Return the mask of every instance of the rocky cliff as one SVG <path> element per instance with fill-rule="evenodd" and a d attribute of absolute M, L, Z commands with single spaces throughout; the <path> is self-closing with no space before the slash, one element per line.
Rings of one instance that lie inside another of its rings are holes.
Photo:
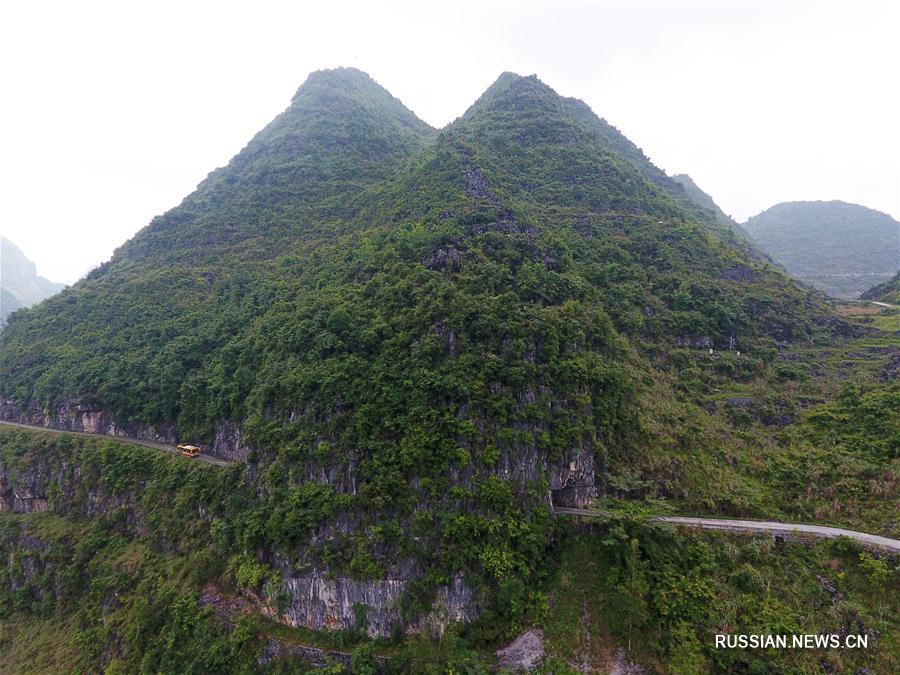
<path fill-rule="evenodd" d="M 242 428 L 225 420 L 215 421 L 213 442 L 207 443 L 181 437 L 176 422 L 160 422 L 155 424 L 141 423 L 120 424 L 116 421 L 115 416 L 94 406 L 66 401 L 50 412 L 35 405 L 23 410 L 10 399 L 0 400 L 0 420 L 45 427 L 52 429 L 107 435 L 113 437 L 125 437 L 136 438 L 173 445 L 183 442 L 189 442 L 199 445 L 203 451 L 218 457 L 234 461 L 244 461 L 253 449 L 245 440 Z"/>
<path fill-rule="evenodd" d="M 24 445 L 10 435 L 4 438 L 7 450 L 0 457 L 0 512 L 23 514 L 50 512 L 71 518 L 88 517 L 108 521 L 131 538 L 157 540 L 165 551 L 176 552 L 180 549 L 178 529 L 161 528 L 159 509 L 154 507 L 157 482 L 154 458 L 146 457 L 147 450 L 75 437 L 61 438 L 54 449 L 67 448 L 69 452 L 24 452 Z M 247 597 L 252 599 L 261 613 L 286 625 L 321 630 L 365 630 L 370 637 L 389 637 L 400 629 L 442 631 L 451 623 L 471 621 L 478 616 L 481 601 L 460 575 L 435 590 L 432 609 L 419 617 L 406 618 L 401 611 L 401 603 L 411 584 L 421 577 L 421 571 L 409 560 L 391 567 L 389 578 L 365 580 L 343 576 L 308 559 L 305 564 L 286 554 L 259 548 L 255 554 L 258 560 L 268 562 L 278 585 L 262 593 L 246 588 Z M 165 522 L 175 518 L 189 522 L 192 529 L 206 531 L 223 516 L 214 503 L 185 503 L 187 490 L 184 486 L 167 496 L 182 506 L 173 509 L 163 508 Z M 189 472 L 181 480 L 203 480 L 210 487 L 219 481 L 219 469 L 207 470 L 176 458 L 160 457 L 172 473 Z M 350 530 L 351 523 L 346 521 L 324 525 L 312 539 L 326 542 L 340 530 Z M 126 460 L 131 470 L 129 475 L 114 476 Z M 16 432 L 15 437 L 24 439 L 30 432 Z M 83 429 L 94 431 L 103 427 L 88 425 Z M 33 560 L 25 565 L 30 569 L 37 563 Z"/>

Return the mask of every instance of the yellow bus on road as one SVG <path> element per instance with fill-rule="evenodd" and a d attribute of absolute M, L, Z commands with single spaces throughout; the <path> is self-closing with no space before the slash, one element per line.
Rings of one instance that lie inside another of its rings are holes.
<path fill-rule="evenodd" d="M 194 457 L 200 453 L 200 448 L 194 445 L 186 444 L 180 444 L 176 447 L 181 454 L 190 457 Z"/>

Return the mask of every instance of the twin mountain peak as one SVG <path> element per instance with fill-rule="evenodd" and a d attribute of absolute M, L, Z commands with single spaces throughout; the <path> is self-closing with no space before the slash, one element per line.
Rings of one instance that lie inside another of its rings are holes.
<path fill-rule="evenodd" d="M 353 385 L 334 393 L 298 390 L 297 359 L 312 367 L 328 357 L 343 365 L 380 354 L 390 361 L 443 335 L 450 346 L 431 366 L 449 368 L 461 352 L 514 352 L 530 360 L 541 344 L 563 358 L 563 344 L 542 334 L 540 315 L 556 327 L 569 314 L 607 336 L 565 348 L 609 354 L 622 335 L 629 344 L 747 349 L 777 340 L 799 340 L 832 323 L 823 301 L 762 259 L 718 213 L 697 204 L 680 184 L 649 162 L 642 151 L 580 101 L 560 96 L 537 78 L 505 73 L 460 117 L 441 130 L 432 129 L 362 71 L 344 68 L 312 73 L 288 106 L 224 167 L 213 172 L 181 204 L 157 218 L 78 284 L 27 313 L 16 315 L 4 331 L 1 391 L 21 409 L 52 411 L 75 404 L 109 412 L 120 423 L 173 423 L 205 440 L 222 418 L 239 424 L 255 416 L 292 418 L 308 397 L 327 407 L 331 395 L 345 407 Z M 359 392 L 369 391 L 365 372 L 354 370 Z"/>
<path fill-rule="evenodd" d="M 254 137 L 228 165 L 215 171 L 177 208 L 158 218 L 122 251 L 137 254 L 166 250 L 167 257 L 191 250 L 202 260 L 210 260 L 211 249 L 234 245 L 269 228 L 255 258 L 275 255 L 273 244 L 293 241 L 299 224 L 306 234 L 329 223 L 359 226 L 362 212 L 370 225 L 373 202 L 383 203 L 388 191 L 408 217 L 427 221 L 453 211 L 450 203 L 463 195 L 502 210 L 515 211 L 517 201 L 551 203 L 589 213 L 615 211 L 652 213 L 668 220 L 678 210 L 684 217 L 708 221 L 719 234 L 751 257 L 750 249 L 733 234 L 733 223 L 723 224 L 706 209 L 699 208 L 682 186 L 649 162 L 641 150 L 579 100 L 560 96 L 536 77 L 503 73 L 463 115 L 440 131 L 430 127 L 369 76 L 353 68 L 313 72 L 295 94 L 289 107 Z M 161 234 L 173 228 L 181 230 L 175 239 Z M 549 184 L 563 189 L 548 195 Z"/>

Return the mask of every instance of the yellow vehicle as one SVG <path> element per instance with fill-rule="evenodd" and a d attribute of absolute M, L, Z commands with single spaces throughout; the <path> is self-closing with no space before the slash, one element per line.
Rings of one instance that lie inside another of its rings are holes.
<path fill-rule="evenodd" d="M 194 445 L 186 444 L 179 444 L 177 447 L 178 451 L 183 455 L 190 457 L 194 457 L 200 453 L 200 448 Z"/>

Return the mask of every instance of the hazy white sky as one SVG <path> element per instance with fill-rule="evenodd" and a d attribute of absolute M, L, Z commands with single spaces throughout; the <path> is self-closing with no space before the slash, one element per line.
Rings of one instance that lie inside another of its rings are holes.
<path fill-rule="evenodd" d="M 428 123 L 439 127 L 459 116 L 504 69 L 538 76 L 562 94 L 581 98 L 641 147 L 656 164 L 670 173 L 687 172 L 728 212 L 742 220 L 778 202 L 803 199 L 844 199 L 900 216 L 900 98 L 897 85 L 900 60 L 900 3 L 726 2 L 532 3 L 242 2 L 122 2 L 7 0 L 0 7 L 0 205 L 0 230 L 19 245 L 49 279 L 71 283 L 160 213 L 180 202 L 211 170 L 226 163 L 256 132 L 285 107 L 310 71 L 347 64 L 364 69 Z"/>

